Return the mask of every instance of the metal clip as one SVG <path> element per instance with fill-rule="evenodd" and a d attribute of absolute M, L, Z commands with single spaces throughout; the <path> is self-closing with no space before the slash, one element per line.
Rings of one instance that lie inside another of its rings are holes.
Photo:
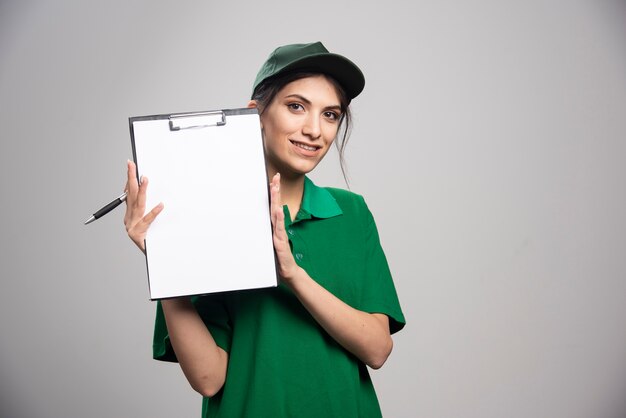
<path fill-rule="evenodd" d="M 224 111 L 214 111 L 210 112 L 202 112 L 171 115 L 169 118 L 169 126 L 171 131 L 177 131 L 183 129 L 202 128 L 216 126 L 222 126 L 226 124 L 226 117 Z"/>

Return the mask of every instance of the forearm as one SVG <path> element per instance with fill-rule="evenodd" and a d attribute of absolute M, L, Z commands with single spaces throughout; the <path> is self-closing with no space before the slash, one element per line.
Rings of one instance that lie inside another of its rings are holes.
<path fill-rule="evenodd" d="M 299 268 L 294 276 L 285 283 L 291 288 L 300 301 L 320 325 L 342 346 L 370 367 L 377 369 L 383 365 L 392 350 L 393 343 L 390 335 L 388 317 L 383 314 L 372 314 L 358 310 L 346 304 L 312 279 L 303 269 Z"/>
<path fill-rule="evenodd" d="M 162 306 L 166 321 L 169 337 L 180 365 L 191 386 L 198 392 L 204 396 L 212 396 L 220 390 L 225 381 L 228 358 L 227 353 L 218 346 L 204 323 L 193 306 L 189 298 L 175 298 L 161 301 Z"/>

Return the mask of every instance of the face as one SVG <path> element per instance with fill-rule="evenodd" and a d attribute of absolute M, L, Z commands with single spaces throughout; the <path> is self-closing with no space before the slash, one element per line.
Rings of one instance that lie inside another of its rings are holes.
<path fill-rule="evenodd" d="M 326 154 L 331 146 L 338 132 L 341 114 L 340 99 L 332 83 L 322 75 L 299 79 L 288 84 L 276 94 L 273 100 L 262 113 L 261 119 L 266 157 L 270 177 L 276 172 L 280 172 L 282 177 L 299 177 L 313 170 Z"/>

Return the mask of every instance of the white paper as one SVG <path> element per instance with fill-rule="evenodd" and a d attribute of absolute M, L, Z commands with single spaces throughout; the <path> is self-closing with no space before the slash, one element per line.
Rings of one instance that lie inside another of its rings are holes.
<path fill-rule="evenodd" d="M 146 213 L 160 202 L 164 202 L 164 209 L 150 227 L 146 240 L 150 298 L 154 299 L 235 290 L 277 286 L 277 279 L 271 232 L 268 187 L 258 114 L 227 115 L 226 125 L 170 131 L 168 119 L 134 121 L 133 125 L 136 160 L 139 174 L 148 177 Z"/>

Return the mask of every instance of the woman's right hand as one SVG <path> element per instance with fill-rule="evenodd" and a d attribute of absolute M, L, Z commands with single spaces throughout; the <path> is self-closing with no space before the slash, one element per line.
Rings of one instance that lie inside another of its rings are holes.
<path fill-rule="evenodd" d="M 139 185 L 136 176 L 136 166 L 130 159 L 127 164 L 127 182 L 125 188 L 127 195 L 126 203 L 127 207 L 124 219 L 125 228 L 132 241 L 145 253 L 145 238 L 149 227 L 156 217 L 163 209 L 163 203 L 160 203 L 144 216 L 146 201 L 146 192 L 148 184 L 148 179 L 142 176 L 141 183 Z"/>

